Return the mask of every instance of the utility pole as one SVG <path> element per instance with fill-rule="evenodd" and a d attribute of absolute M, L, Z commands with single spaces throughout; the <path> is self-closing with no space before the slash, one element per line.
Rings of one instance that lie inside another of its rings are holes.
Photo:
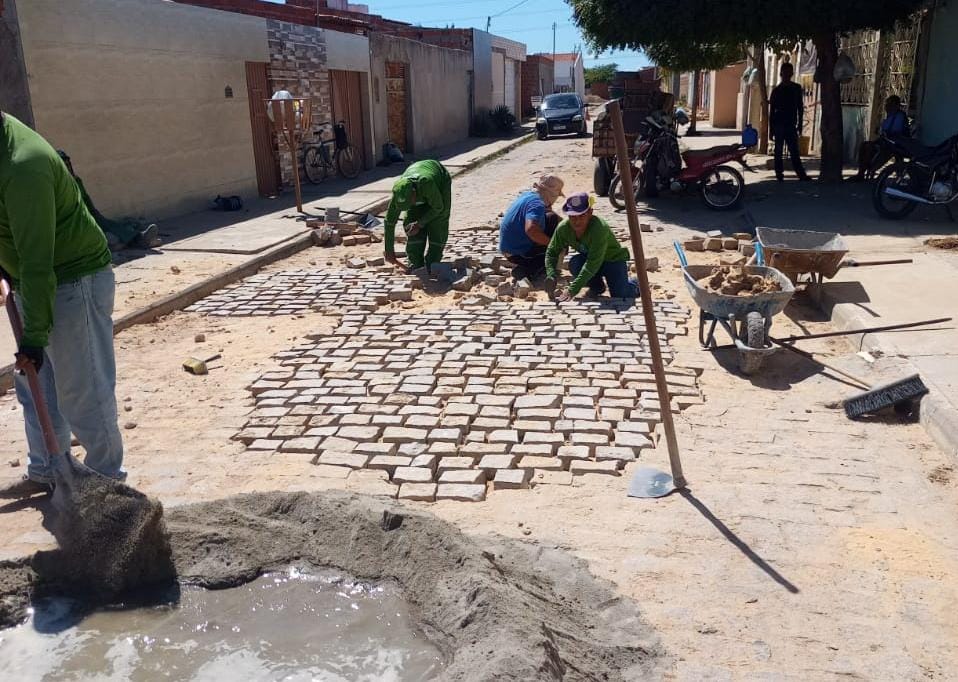
<path fill-rule="evenodd" d="M 487 19 L 486 30 L 487 34 L 490 30 L 491 26 L 491 16 L 488 16 Z"/>
<path fill-rule="evenodd" d="M 552 53 L 553 63 L 555 62 L 556 50 L 556 34 L 557 24 L 555 21 L 552 26 L 553 34 L 553 48 Z"/>

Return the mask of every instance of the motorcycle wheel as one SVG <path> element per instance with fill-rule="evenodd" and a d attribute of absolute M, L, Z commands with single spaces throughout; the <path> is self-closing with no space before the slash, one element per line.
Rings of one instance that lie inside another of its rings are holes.
<path fill-rule="evenodd" d="M 710 208 L 721 211 L 734 209 L 740 204 L 744 196 L 745 182 L 741 174 L 735 169 L 729 166 L 718 166 L 710 171 L 700 182 L 700 188 L 701 196 L 705 204 Z"/>
<path fill-rule="evenodd" d="M 910 187 L 912 179 L 907 165 L 895 164 L 884 169 L 879 175 L 875 183 L 873 194 L 873 204 L 877 212 L 883 217 L 890 219 L 901 219 L 907 216 L 917 208 L 917 203 L 894 198 L 885 194 L 885 189 L 889 187 Z"/>
<path fill-rule="evenodd" d="M 614 175 L 614 163 L 612 159 L 604 157 L 598 157 L 595 162 L 593 178 L 595 193 L 599 196 L 605 196 L 608 194 L 611 180 Z"/>
<path fill-rule="evenodd" d="M 609 185 L 608 196 L 610 203 L 616 210 L 624 210 L 626 205 L 625 202 L 621 187 L 621 178 L 619 174 L 616 174 Z"/>

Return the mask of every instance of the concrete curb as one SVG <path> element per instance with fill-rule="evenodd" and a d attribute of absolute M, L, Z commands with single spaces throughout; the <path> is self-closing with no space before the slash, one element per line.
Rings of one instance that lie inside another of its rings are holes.
<path fill-rule="evenodd" d="M 931 392 L 920 401 L 920 423 L 928 434 L 943 451 L 958 460 L 958 411 L 927 378 L 925 382 Z M 866 316 L 862 311 L 829 294 L 829 287 L 825 285 L 819 287 L 810 287 L 809 293 L 820 309 L 829 314 L 832 322 L 840 329 L 864 328 L 875 324 L 874 318 Z M 847 337 L 861 348 L 869 347 L 881 349 L 885 354 L 900 358 L 904 363 L 909 373 L 919 373 L 917 368 L 911 363 L 906 354 L 900 352 L 894 344 L 879 334 L 858 334 Z"/>
<path fill-rule="evenodd" d="M 114 321 L 114 335 L 136 325 L 148 323 L 187 307 L 217 290 L 250 276 L 268 265 L 291 256 L 314 245 L 313 231 L 284 242 L 246 262 L 166 297 L 141 309 L 126 315 Z M 536 134 L 530 132 L 504 147 L 465 166 L 451 177 L 458 177 L 508 153 L 532 140 Z M 12 389 L 14 382 L 14 364 L 0 368 L 0 392 Z M 391 198 L 385 196 L 356 211 L 377 214 L 387 209 Z"/>

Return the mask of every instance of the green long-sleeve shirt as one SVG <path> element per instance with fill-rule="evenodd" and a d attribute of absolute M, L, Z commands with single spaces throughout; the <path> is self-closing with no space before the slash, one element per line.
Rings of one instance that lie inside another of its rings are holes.
<path fill-rule="evenodd" d="M 581 239 L 577 238 L 570 221 L 566 219 L 560 223 L 552 237 L 546 252 L 546 271 L 549 278 L 556 279 L 560 254 L 567 248 L 573 248 L 579 253 L 586 255 L 586 262 L 579 274 L 569 285 L 570 295 L 577 295 L 581 290 L 598 272 L 604 263 L 625 261 L 629 260 L 629 251 L 619 244 L 607 222 L 597 216 L 593 216 Z"/>
<path fill-rule="evenodd" d="M 449 217 L 451 210 L 451 178 L 448 172 L 439 162 L 432 160 L 423 160 L 410 165 L 393 187 L 392 196 L 384 222 L 384 248 L 387 253 L 394 251 L 395 237 L 395 227 L 402 212 L 408 211 L 415 205 L 424 207 L 424 211 L 418 217 L 418 222 L 424 225 L 435 220 Z M 415 202 L 411 201 L 412 192 L 415 192 Z"/>
<path fill-rule="evenodd" d="M 105 236 L 84 204 L 79 188 L 55 150 L 38 134 L 9 114 L 3 114 L 0 129 L 0 265 L 13 279 L 22 301 L 24 330 L 22 344 L 26 346 L 45 347 L 53 324 L 53 310 L 57 284 L 75 280 L 104 268 L 111 263 L 111 255 Z"/>

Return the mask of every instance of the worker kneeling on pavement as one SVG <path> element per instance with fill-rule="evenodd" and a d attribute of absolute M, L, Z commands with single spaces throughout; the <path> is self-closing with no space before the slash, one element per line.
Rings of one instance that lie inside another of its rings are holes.
<path fill-rule="evenodd" d="M 533 186 L 533 190 L 524 192 L 513 202 L 505 213 L 500 224 L 500 238 L 499 249 L 515 267 L 511 273 L 516 280 L 540 278 L 545 272 L 545 258 L 546 250 L 559 222 L 559 217 L 551 210 L 554 203 L 561 196 L 564 183 L 559 177 L 552 175 L 543 175 Z"/>
<path fill-rule="evenodd" d="M 573 298 L 587 285 L 589 296 L 597 297 L 608 291 L 612 298 L 635 298 L 637 294 L 637 283 L 629 277 L 628 264 L 629 252 L 619 244 L 607 222 L 593 214 L 594 198 L 586 193 L 577 193 L 567 198 L 563 210 L 568 217 L 559 224 L 549 244 L 546 254 L 547 289 L 555 292 L 556 300 L 567 301 Z M 578 252 L 570 259 L 570 268 L 573 279 L 566 288 L 556 291 L 556 281 L 559 270 L 559 257 L 567 248 Z"/>
<path fill-rule="evenodd" d="M 441 262 L 448 236 L 451 207 L 451 176 L 439 162 L 432 160 L 425 160 L 410 165 L 393 187 L 391 200 L 387 212 L 384 225 L 384 246 L 386 261 L 399 265 L 395 252 L 395 227 L 401 213 L 405 211 L 404 228 L 406 236 L 406 253 L 411 270 Z"/>
<path fill-rule="evenodd" d="M 24 328 L 15 363 L 19 371 L 32 364 L 38 371 L 42 393 L 49 410 L 61 454 L 70 452 L 72 431 L 86 451 L 85 465 L 105 476 L 123 481 L 123 444 L 117 422 L 112 314 L 114 305 L 115 283 L 107 240 L 85 205 L 80 190 L 58 153 L 38 134 L 13 117 L 0 112 L 0 265 L 11 277 Z M 0 498 L 21 498 L 49 491 L 54 478 L 37 414 L 25 375 L 15 377 L 17 397 L 23 408 L 29 454 L 28 471 L 21 481 L 0 490 Z"/>

